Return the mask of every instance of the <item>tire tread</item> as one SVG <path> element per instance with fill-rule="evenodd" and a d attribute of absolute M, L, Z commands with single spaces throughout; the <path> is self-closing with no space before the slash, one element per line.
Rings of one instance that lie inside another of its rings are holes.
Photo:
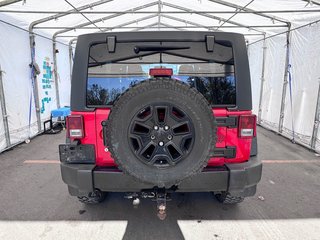
<path fill-rule="evenodd" d="M 122 160 L 118 157 L 117 153 L 113 150 L 112 145 L 113 134 L 112 129 L 113 123 L 117 118 L 117 114 L 122 107 L 124 105 L 130 101 L 130 99 L 138 94 L 148 91 L 154 87 L 154 83 L 173 89 L 177 91 L 183 91 L 183 93 L 188 95 L 192 99 L 198 100 L 198 106 L 202 108 L 208 115 L 211 120 L 212 129 L 210 138 L 211 140 L 209 153 L 207 157 L 203 161 L 199 161 L 199 165 L 191 170 L 184 175 L 189 176 L 182 179 L 176 179 L 176 181 L 169 184 L 170 186 L 175 185 L 179 183 L 183 180 L 191 177 L 202 171 L 203 168 L 207 166 L 208 161 L 212 155 L 217 138 L 216 134 L 217 126 L 215 119 L 211 111 L 207 111 L 212 109 L 211 105 L 208 102 L 202 94 L 194 88 L 183 82 L 169 78 L 156 78 L 158 79 L 151 78 L 140 82 L 125 90 L 115 101 L 111 110 L 109 114 L 108 123 L 106 129 L 106 142 L 110 152 L 111 156 L 117 164 L 119 169 L 126 174 L 130 175 L 134 177 L 139 181 L 147 183 L 139 178 L 136 173 L 130 170 L 130 168 L 124 168 Z"/>

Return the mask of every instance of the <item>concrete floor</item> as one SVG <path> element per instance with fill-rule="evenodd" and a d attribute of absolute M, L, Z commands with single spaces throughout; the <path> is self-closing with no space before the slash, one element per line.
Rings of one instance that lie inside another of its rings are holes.
<path fill-rule="evenodd" d="M 137 209 L 133 208 L 131 202 L 123 198 L 123 194 L 112 192 L 104 203 L 94 206 L 87 206 L 82 204 L 68 194 L 66 185 L 61 181 L 59 165 L 54 160 L 58 159 L 58 144 L 64 142 L 64 132 L 57 135 L 43 135 L 34 139 L 28 144 L 22 144 L 10 151 L 0 154 L 0 239 L 133 239 L 300 239 L 320 239 L 320 158 L 313 153 L 271 132 L 258 128 L 259 157 L 265 161 L 262 180 L 258 187 L 256 196 L 247 199 L 241 204 L 237 206 L 225 206 L 220 204 L 208 193 L 175 194 L 172 201 L 168 203 L 168 215 L 166 220 L 160 222 L 155 213 L 155 203 L 148 200 L 143 200 Z M 52 160 L 52 163 L 26 163 L 25 160 Z"/>

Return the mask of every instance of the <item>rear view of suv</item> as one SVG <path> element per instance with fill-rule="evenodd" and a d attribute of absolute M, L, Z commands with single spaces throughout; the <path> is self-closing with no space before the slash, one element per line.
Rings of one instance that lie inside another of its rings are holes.
<path fill-rule="evenodd" d="M 69 193 L 85 203 L 97 203 L 103 200 L 107 192 L 126 192 L 128 198 L 135 200 L 141 197 L 153 198 L 157 200 L 158 210 L 163 212 L 168 194 L 172 192 L 213 192 L 220 202 L 233 204 L 241 202 L 245 197 L 255 195 L 256 185 L 260 181 L 262 168 L 261 162 L 257 159 L 256 118 L 252 113 L 250 76 L 245 41 L 242 35 L 233 33 L 209 32 L 122 32 L 120 33 L 102 33 L 83 35 L 78 38 L 74 62 L 71 90 L 71 106 L 72 114 L 67 119 L 67 143 L 59 146 L 63 181 L 68 185 Z"/>

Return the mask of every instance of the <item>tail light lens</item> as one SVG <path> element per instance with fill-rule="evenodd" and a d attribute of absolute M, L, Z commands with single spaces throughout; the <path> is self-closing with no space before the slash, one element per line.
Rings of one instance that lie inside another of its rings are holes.
<path fill-rule="evenodd" d="M 239 130 L 238 128 L 239 137 L 244 138 L 251 138 L 255 136 L 256 136 L 256 115 L 241 115 L 239 118 Z"/>
<path fill-rule="evenodd" d="M 67 117 L 67 133 L 68 137 L 75 138 L 83 138 L 84 136 L 83 115 L 72 115 Z"/>
<path fill-rule="evenodd" d="M 168 77 L 173 75 L 173 70 L 170 68 L 154 68 L 149 70 L 149 75 L 152 76 L 157 77 L 157 76 L 161 77 L 168 76 Z"/>

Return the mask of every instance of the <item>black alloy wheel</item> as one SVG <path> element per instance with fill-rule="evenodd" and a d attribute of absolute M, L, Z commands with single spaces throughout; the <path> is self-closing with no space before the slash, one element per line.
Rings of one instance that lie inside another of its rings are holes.
<path fill-rule="evenodd" d="M 147 105 L 137 112 L 131 122 L 128 133 L 128 138 L 130 142 L 131 149 L 137 158 L 144 163 L 159 168 L 165 168 L 174 166 L 187 157 L 192 149 L 194 143 L 195 135 L 193 123 L 189 116 L 180 108 L 170 103 L 156 103 L 158 104 Z"/>

